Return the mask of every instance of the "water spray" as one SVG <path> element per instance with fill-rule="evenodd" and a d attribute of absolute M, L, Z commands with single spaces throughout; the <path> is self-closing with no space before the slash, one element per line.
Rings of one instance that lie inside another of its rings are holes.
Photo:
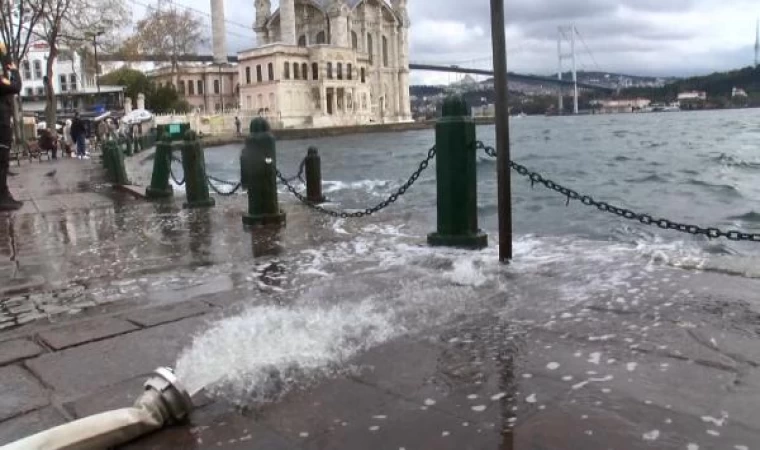
<path fill-rule="evenodd" d="M 161 367 L 155 371 L 153 376 L 144 383 L 144 391 L 132 407 L 101 413 L 58 426 L 1 447 L 0 450 L 100 450 L 120 445 L 166 426 L 182 422 L 187 419 L 193 405 L 188 391 L 184 389 L 171 368 Z"/>

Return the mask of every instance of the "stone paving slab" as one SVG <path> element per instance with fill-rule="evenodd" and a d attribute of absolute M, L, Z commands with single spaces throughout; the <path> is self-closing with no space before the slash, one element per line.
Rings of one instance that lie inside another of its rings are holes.
<path fill-rule="evenodd" d="M 139 331 L 41 356 L 31 360 L 27 360 L 26 365 L 46 383 L 54 388 L 56 395 L 65 398 L 73 398 L 90 393 L 95 390 L 143 375 L 147 375 L 160 366 L 173 365 L 180 350 L 186 346 L 192 334 L 202 328 L 206 322 L 202 316 Z"/>
<path fill-rule="evenodd" d="M 67 413 L 76 418 L 80 418 L 107 411 L 132 406 L 137 398 L 143 393 L 143 385 L 147 378 L 143 376 L 139 376 L 101 389 L 94 390 L 90 393 L 71 401 L 63 403 L 63 407 Z"/>
<path fill-rule="evenodd" d="M 76 322 L 62 327 L 39 333 L 39 337 L 47 344 L 55 350 L 61 350 L 70 347 L 137 330 L 139 327 L 126 321 L 115 318 L 99 318 L 94 320 Z"/>
<path fill-rule="evenodd" d="M 23 413 L 31 411 L 46 405 L 49 403 L 47 390 L 30 373 L 19 366 L 14 365 L 0 368 L 0 407 L 0 421 L 10 418 Z"/>
<path fill-rule="evenodd" d="M 0 423 L 0 445 L 4 445 L 56 426 L 65 423 L 66 419 L 57 410 L 52 407 L 47 407 L 11 419 Z"/>
<path fill-rule="evenodd" d="M 43 349 L 35 343 L 26 339 L 19 339 L 0 343 L 0 365 L 5 365 L 36 356 L 43 352 Z"/>
<path fill-rule="evenodd" d="M 185 302 L 158 307 L 145 309 L 125 314 L 123 318 L 144 327 L 152 327 L 158 325 L 204 314 L 209 312 L 211 308 L 208 304 L 198 301 Z"/>

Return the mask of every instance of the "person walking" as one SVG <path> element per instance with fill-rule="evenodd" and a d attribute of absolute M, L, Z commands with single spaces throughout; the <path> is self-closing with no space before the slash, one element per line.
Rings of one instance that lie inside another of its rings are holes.
<path fill-rule="evenodd" d="M 74 141 L 71 132 L 72 122 L 70 119 L 66 119 L 63 131 L 63 139 L 65 152 L 70 158 L 72 153 L 74 145 Z"/>
<path fill-rule="evenodd" d="M 20 93 L 22 88 L 21 78 L 15 65 L 8 54 L 5 44 L 0 41 L 0 64 L 2 64 L 2 74 L 0 78 L 0 211 L 11 211 L 20 209 L 24 203 L 14 199 L 9 190 L 7 182 L 10 164 L 10 154 L 13 143 L 13 132 L 11 124 L 11 120 L 13 113 L 13 107 L 14 97 Z"/>
<path fill-rule="evenodd" d="M 78 112 L 76 112 L 74 118 L 72 122 L 71 131 L 71 135 L 76 145 L 77 158 L 82 159 L 87 159 L 86 150 L 86 132 L 83 120 L 82 121 Z"/>
<path fill-rule="evenodd" d="M 237 136 L 240 137 L 241 135 L 241 120 L 236 116 L 234 120 L 236 129 Z"/>

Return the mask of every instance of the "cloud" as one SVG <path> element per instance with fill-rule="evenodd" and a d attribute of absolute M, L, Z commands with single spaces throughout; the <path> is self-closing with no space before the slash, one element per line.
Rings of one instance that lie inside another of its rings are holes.
<path fill-rule="evenodd" d="M 578 38 L 578 59 L 580 68 L 596 69 L 595 60 L 601 70 L 657 75 L 687 75 L 734 68 L 749 65 L 754 59 L 755 18 L 760 12 L 760 6 L 752 0 L 505 0 L 509 69 L 531 73 L 549 74 L 557 71 L 557 27 L 575 24 L 583 39 Z M 490 67 L 490 2 L 486 0 L 408 0 L 410 17 L 412 22 L 410 52 L 412 61 L 466 65 L 481 68 Z M 227 22 L 227 39 L 231 52 L 254 46 L 254 34 L 251 28 L 255 15 L 253 0 L 226 0 L 225 5 Z M 451 75 L 430 73 L 412 73 L 413 81 L 447 81 Z M 183 4 L 205 12 L 209 11 L 209 0 L 175 0 L 177 4 Z"/>

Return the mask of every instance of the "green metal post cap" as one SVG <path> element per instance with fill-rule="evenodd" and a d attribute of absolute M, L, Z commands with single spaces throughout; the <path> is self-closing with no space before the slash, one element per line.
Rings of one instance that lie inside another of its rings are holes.
<path fill-rule="evenodd" d="M 468 111 L 467 104 L 464 98 L 460 95 L 452 95 L 444 99 L 442 106 L 442 117 L 468 116 Z"/>
<path fill-rule="evenodd" d="M 271 128 L 267 120 L 261 117 L 257 117 L 252 120 L 250 124 L 250 133 L 261 133 L 270 132 Z"/>

